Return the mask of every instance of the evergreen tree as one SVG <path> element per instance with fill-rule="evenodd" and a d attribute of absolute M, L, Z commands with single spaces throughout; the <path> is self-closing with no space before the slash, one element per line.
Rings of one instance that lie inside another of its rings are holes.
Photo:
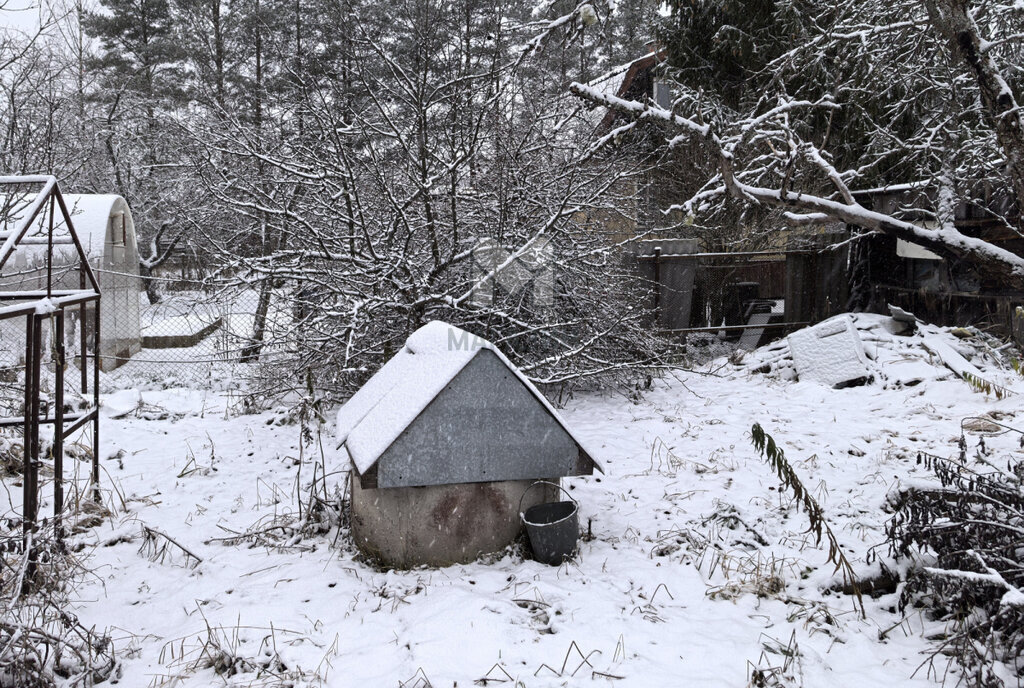
<path fill-rule="evenodd" d="M 183 54 L 176 39 L 170 3 L 166 0 L 105 0 L 101 3 L 106 11 L 86 13 L 84 29 L 101 42 L 102 54 L 95 59 L 94 67 L 105 73 L 107 80 L 105 86 L 108 91 L 132 91 L 142 99 L 150 116 L 158 104 L 180 93 L 180 64 Z"/>
<path fill-rule="evenodd" d="M 81 24 L 86 33 L 99 41 L 99 53 L 88 61 L 92 73 L 98 76 L 97 86 L 89 95 L 95 110 L 98 133 L 106 153 L 108 176 L 94 179 L 95 187 L 82 190 L 100 192 L 114 189 L 128 201 L 133 210 L 140 248 L 140 270 L 145 276 L 168 257 L 170 249 L 180 241 L 184 230 L 180 223 L 181 210 L 193 194 L 187 179 L 182 179 L 171 171 L 182 161 L 182 151 L 173 120 L 167 116 L 182 102 L 182 61 L 184 54 L 177 39 L 172 8 L 167 0 L 103 0 L 103 10 L 85 13 Z M 147 292 L 152 303 L 160 298 L 153 282 L 147 282 Z"/>

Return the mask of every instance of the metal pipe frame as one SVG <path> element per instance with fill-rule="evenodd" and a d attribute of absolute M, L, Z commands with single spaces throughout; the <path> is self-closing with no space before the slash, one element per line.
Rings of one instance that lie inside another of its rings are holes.
<path fill-rule="evenodd" d="M 36 569 L 39 552 L 34 541 L 40 509 L 39 472 L 41 457 L 40 426 L 53 425 L 54 498 L 53 511 L 57 537 L 63 539 L 62 517 L 65 504 L 64 483 L 64 449 L 65 437 L 91 423 L 92 429 L 92 459 L 90 483 L 93 498 L 100 502 L 99 479 L 99 452 L 100 286 L 80 242 L 55 178 L 51 176 L 33 177 L 0 177 L 0 186 L 42 184 L 42 189 L 28 205 L 27 217 L 20 221 L 13 232 L 6 233 L 0 242 L 0 269 L 21 244 L 46 246 L 46 289 L 0 292 L 0 301 L 16 302 L 0 308 L 0 320 L 25 317 L 25 367 L 24 416 L 0 419 L 0 428 L 21 426 L 23 432 L 24 458 L 22 525 L 24 543 L 30 573 Z M 80 385 L 82 396 L 92 395 L 90 410 L 65 414 L 64 384 L 67 364 L 66 316 L 77 309 L 79 319 Z M 79 289 L 54 289 L 54 245 L 74 243 L 78 257 Z M 43 324 L 47 319 L 52 326 L 55 385 L 52 415 L 42 410 Z M 57 211 L 62 215 L 70 237 L 53 237 Z M 86 332 L 90 304 L 92 308 L 93 347 L 90 355 Z M 45 236 L 38 233 L 27 236 L 39 217 L 46 219 Z"/>
<path fill-rule="evenodd" d="M 46 311 L 53 310 L 67 306 L 99 300 L 99 293 L 87 290 L 64 296 L 56 297 L 49 299 L 44 298 L 26 303 L 0 307 L 0 320 L 23 316 L 29 316 L 42 310 Z"/>

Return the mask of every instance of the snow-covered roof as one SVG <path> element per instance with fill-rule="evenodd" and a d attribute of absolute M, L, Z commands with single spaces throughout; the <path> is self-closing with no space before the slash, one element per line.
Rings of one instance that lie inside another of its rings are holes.
<path fill-rule="evenodd" d="M 585 453 L 593 459 L 593 455 L 565 423 L 544 395 L 492 343 L 441 321 L 432 321 L 421 327 L 408 338 L 404 347 L 358 390 L 340 409 L 337 416 L 337 447 L 345 446 L 352 461 L 359 474 L 365 473 L 429 404 L 482 349 L 490 350 L 508 367 Z"/>
<path fill-rule="evenodd" d="M 603 95 L 618 96 L 622 95 L 621 91 L 626 80 L 632 78 L 631 70 L 635 68 L 641 68 L 655 64 L 660 56 L 652 51 L 631 61 L 613 68 L 607 72 L 589 81 L 587 85 Z"/>
<path fill-rule="evenodd" d="M 114 194 L 61 194 L 71 217 L 75 232 L 86 254 L 92 256 L 102 255 L 109 225 L 109 219 L 114 213 L 129 212 L 127 204 L 121 196 Z M 0 234 L 14 231 L 26 214 L 35 194 L 29 194 L 22 198 L 13 199 L 12 203 L 15 207 L 10 216 L 0 221 Z M 31 224 L 26 236 L 40 236 L 47 234 L 49 221 L 48 212 L 41 212 Z M 58 210 L 55 215 L 54 222 L 55 236 L 68 236 L 62 213 Z M 22 246 L 18 249 L 24 251 L 26 247 Z M 0 202 L 7 200 L 0 197 Z"/>
<path fill-rule="evenodd" d="M 68 208 L 75 231 L 85 251 L 91 255 L 93 251 L 102 253 L 110 216 L 115 213 L 127 211 L 127 204 L 121 196 L 114 194 L 65 194 L 63 197 Z"/>

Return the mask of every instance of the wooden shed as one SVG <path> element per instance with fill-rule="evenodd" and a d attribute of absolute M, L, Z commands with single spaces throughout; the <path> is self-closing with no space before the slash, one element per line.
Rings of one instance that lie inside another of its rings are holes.
<path fill-rule="evenodd" d="M 537 388 L 492 344 L 445 323 L 434 320 L 412 334 L 401 351 L 390 360 L 338 411 L 338 444 L 351 463 L 352 530 L 356 543 L 365 554 L 391 566 L 442 565 L 471 561 L 482 553 L 497 551 L 511 543 L 520 531 L 520 499 L 534 480 L 542 479 L 557 483 L 561 477 L 592 474 L 600 466 Z M 557 499 L 549 487 L 528 491 L 521 508 Z"/>

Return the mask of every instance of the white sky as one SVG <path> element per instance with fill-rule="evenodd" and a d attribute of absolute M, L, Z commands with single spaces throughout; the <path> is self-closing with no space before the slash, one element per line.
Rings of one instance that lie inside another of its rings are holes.
<path fill-rule="evenodd" d="M 8 31 L 13 30 L 25 33 L 35 32 L 39 25 L 40 4 L 38 0 L 0 0 L 0 31 Z"/>

